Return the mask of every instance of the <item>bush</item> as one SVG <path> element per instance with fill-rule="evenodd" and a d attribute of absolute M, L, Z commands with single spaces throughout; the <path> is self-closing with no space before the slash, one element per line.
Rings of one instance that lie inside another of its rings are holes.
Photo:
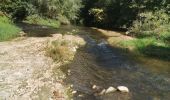
<path fill-rule="evenodd" d="M 20 30 L 21 32 L 21 29 L 20 29 L 13 24 L 12 21 L 10 21 L 7 17 L 3 16 L 0 16 L 0 41 L 10 40 L 11 39 L 15 37 L 17 37 L 17 36 Z"/>
<path fill-rule="evenodd" d="M 103 9 L 93 8 L 89 10 L 89 14 L 93 16 L 95 21 L 98 22 L 102 22 L 104 19 L 104 14 L 105 16 L 104 11 Z"/>
<path fill-rule="evenodd" d="M 35 0 L 33 3 L 33 4 L 37 9 L 39 14 L 48 18 L 56 19 L 59 15 L 61 15 L 65 17 L 69 20 L 71 21 L 76 19 L 78 18 L 78 14 L 81 7 L 82 7 L 81 2 L 81 0 L 49 0 L 51 1 L 45 0 Z"/>
<path fill-rule="evenodd" d="M 21 21 L 25 19 L 29 14 L 33 12 L 33 8 L 34 8 L 31 3 L 30 3 L 26 0 L 4 0 L 0 5 L 0 10 L 1 10 L 6 13 L 15 21 Z"/>
<path fill-rule="evenodd" d="M 168 26 L 169 26 L 169 21 L 170 21 L 168 13 L 167 15 L 164 10 L 159 10 L 161 11 L 151 12 L 147 12 L 141 13 L 138 15 L 138 19 L 133 22 L 133 26 L 130 28 L 130 32 L 137 36 L 143 36 L 141 37 L 145 36 L 143 37 L 148 36 L 157 36 L 159 38 L 165 33 L 167 33 L 170 29 Z"/>

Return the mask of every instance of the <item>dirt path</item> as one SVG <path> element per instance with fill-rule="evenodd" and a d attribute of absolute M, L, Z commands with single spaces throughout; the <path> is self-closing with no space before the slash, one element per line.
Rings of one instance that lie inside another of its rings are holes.
<path fill-rule="evenodd" d="M 52 99 L 62 100 L 66 97 L 63 96 L 59 93 L 63 94 L 64 90 L 63 86 L 59 83 L 57 83 L 55 78 L 52 75 L 52 70 L 56 64 L 55 64 L 51 58 L 45 56 L 45 50 L 44 50 L 47 44 L 47 42 L 58 38 L 56 37 L 51 37 L 37 38 L 35 37 L 33 38 L 30 37 L 25 39 L 16 41 L 8 42 L 0 42 L 0 100 L 54 100 Z M 53 98 L 54 91 L 57 91 L 59 94 L 57 94 L 59 98 Z"/>

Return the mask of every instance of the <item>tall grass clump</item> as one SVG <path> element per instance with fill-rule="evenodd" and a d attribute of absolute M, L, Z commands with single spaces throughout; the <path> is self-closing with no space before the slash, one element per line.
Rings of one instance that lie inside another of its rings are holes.
<path fill-rule="evenodd" d="M 53 41 L 48 45 L 47 50 L 47 55 L 49 56 L 55 61 L 59 62 L 68 61 L 72 60 L 74 56 L 74 52 L 71 50 L 70 43 L 68 41 L 62 40 L 55 40 L 57 41 Z"/>
<path fill-rule="evenodd" d="M 14 25 L 12 21 L 8 18 L 4 16 L 0 16 L 0 41 L 4 41 L 12 39 L 16 37 L 17 37 L 18 33 L 22 30 L 21 29 Z"/>

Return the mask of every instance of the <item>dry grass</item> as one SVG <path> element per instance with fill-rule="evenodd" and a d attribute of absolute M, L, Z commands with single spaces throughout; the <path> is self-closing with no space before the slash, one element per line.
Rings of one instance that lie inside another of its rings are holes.
<path fill-rule="evenodd" d="M 69 46 L 69 43 L 65 41 L 59 40 L 55 40 L 57 41 L 54 41 L 51 43 L 50 44 L 48 47 L 47 51 L 47 55 L 51 57 L 56 61 L 67 61 L 65 60 L 69 61 L 67 60 L 72 60 L 74 56 L 74 52 L 72 51 L 71 50 Z"/>
<path fill-rule="evenodd" d="M 83 39 L 82 38 L 70 35 L 66 35 L 65 37 L 64 35 L 62 39 L 60 39 L 50 42 L 47 48 L 47 55 L 51 57 L 54 60 L 58 62 L 62 62 L 69 61 L 73 60 L 75 54 L 78 47 L 84 45 L 85 43 Z"/>

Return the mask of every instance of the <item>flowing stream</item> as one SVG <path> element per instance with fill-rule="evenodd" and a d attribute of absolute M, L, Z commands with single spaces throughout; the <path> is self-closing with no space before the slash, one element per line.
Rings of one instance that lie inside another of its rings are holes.
<path fill-rule="evenodd" d="M 166 61 L 157 60 L 149 58 L 144 57 L 140 57 L 139 56 L 140 60 L 135 60 L 138 58 L 134 58 L 127 52 L 123 51 L 119 48 L 111 47 L 103 37 L 92 32 L 90 28 L 82 27 L 64 26 L 56 30 L 46 30 L 45 33 L 49 33 L 54 31 L 64 34 L 72 31 L 72 32 L 76 31 L 86 42 L 85 46 L 78 49 L 77 53 L 75 55 L 74 60 L 67 64 L 61 67 L 61 69 L 67 76 L 64 81 L 66 85 L 73 85 L 73 89 L 78 92 L 73 97 L 74 100 L 170 100 L 170 62 Z M 94 91 L 92 88 L 93 84 L 99 86 L 103 89 L 106 89 L 111 86 L 115 87 L 120 86 L 124 86 L 129 87 L 130 93 L 124 93 L 116 92 L 111 94 L 101 95 L 97 95 L 98 91 Z M 71 72 L 68 76 L 68 69 Z M 31 33 L 30 36 L 34 36 Z M 41 31 L 40 29 L 37 31 Z M 27 30 L 31 31 L 30 29 Z"/>

